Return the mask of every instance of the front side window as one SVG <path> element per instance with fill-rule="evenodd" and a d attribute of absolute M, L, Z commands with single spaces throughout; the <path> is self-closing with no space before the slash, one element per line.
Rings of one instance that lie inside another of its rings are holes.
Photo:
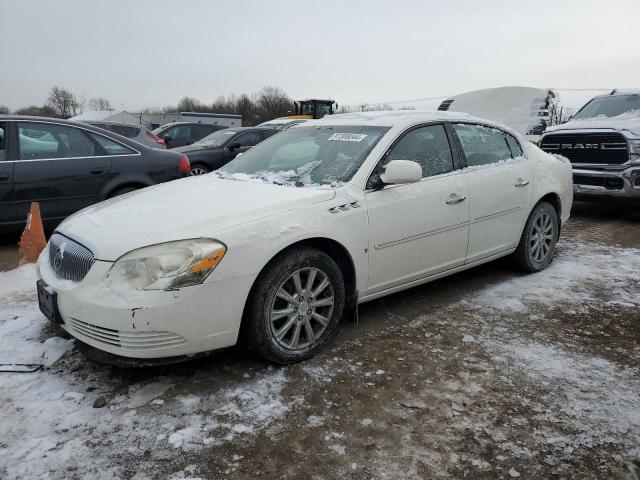
<path fill-rule="evenodd" d="M 392 148 L 385 160 L 384 165 L 393 160 L 408 160 L 417 162 L 421 166 L 423 178 L 449 172 L 454 170 L 453 159 L 448 139 L 443 125 L 430 125 L 413 129 L 404 135 Z"/>
<path fill-rule="evenodd" d="M 286 130 L 260 143 L 219 170 L 221 176 L 238 180 L 260 179 L 267 182 L 300 187 L 306 186 L 333 185 L 348 181 L 356 173 L 371 150 L 389 129 L 385 127 L 380 127 L 353 125 L 298 127 Z"/>
<path fill-rule="evenodd" d="M 461 143 L 464 154 L 466 158 L 467 166 L 476 166 L 492 164 L 509 159 L 512 155 L 504 132 L 494 128 L 473 124 L 452 124 L 453 127 Z"/>
<path fill-rule="evenodd" d="M 241 147 L 253 146 L 260 142 L 260 136 L 259 132 L 248 132 L 238 136 L 234 141 L 239 143 Z"/>
<path fill-rule="evenodd" d="M 108 155 L 121 155 L 133 154 L 137 153 L 121 144 L 101 135 L 96 134 L 92 134 L 92 136 L 101 147 L 105 150 Z"/>
<path fill-rule="evenodd" d="M 55 158 L 89 157 L 101 154 L 96 150 L 96 146 L 85 132 L 81 129 L 55 124 L 19 122 L 18 126 L 20 155 L 20 159 L 25 160 Z"/>
<path fill-rule="evenodd" d="M 6 128 L 4 123 L 0 123 L 0 161 L 4 161 L 7 157 L 6 152 Z"/>

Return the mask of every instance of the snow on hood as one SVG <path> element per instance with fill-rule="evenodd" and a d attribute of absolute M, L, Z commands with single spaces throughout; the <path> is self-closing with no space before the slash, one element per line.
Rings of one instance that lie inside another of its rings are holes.
<path fill-rule="evenodd" d="M 563 124 L 547 128 L 545 133 L 567 130 L 592 129 L 605 129 L 623 131 L 628 131 L 640 137 L 640 111 L 634 110 L 635 111 L 626 112 L 620 115 L 612 117 L 608 117 L 603 115 L 596 117 L 584 119 L 571 120 Z"/>
<path fill-rule="evenodd" d="M 206 237 L 214 238 L 224 230 L 249 222 L 334 198 L 336 192 L 331 189 L 290 187 L 261 182 L 249 182 L 219 178 L 215 175 L 204 175 L 169 182 L 133 192 L 89 207 L 69 217 L 58 227 L 58 231 L 82 243 L 92 250 L 98 260 L 114 261 L 128 251 L 148 245 L 183 239 Z"/>

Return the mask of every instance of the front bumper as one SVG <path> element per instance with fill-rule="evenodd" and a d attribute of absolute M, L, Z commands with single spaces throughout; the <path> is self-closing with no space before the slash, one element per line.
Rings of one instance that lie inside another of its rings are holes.
<path fill-rule="evenodd" d="M 605 170 L 605 171 L 581 168 L 573 168 L 574 193 L 578 195 L 608 196 L 621 197 L 640 197 L 640 166 L 636 166 L 617 171 Z"/>
<path fill-rule="evenodd" d="M 64 322 L 61 327 L 82 342 L 103 351 L 128 358 L 153 359 L 194 355 L 200 353 L 229 347 L 236 344 L 245 302 L 254 279 L 252 275 L 216 281 L 207 281 L 203 284 L 172 291 L 157 290 L 147 291 L 113 290 L 104 285 L 103 279 L 111 266 L 112 262 L 96 261 L 84 279 L 78 283 L 58 279 L 49 267 L 48 249 L 44 250 L 38 262 L 39 277 L 57 292 L 58 308 Z"/>

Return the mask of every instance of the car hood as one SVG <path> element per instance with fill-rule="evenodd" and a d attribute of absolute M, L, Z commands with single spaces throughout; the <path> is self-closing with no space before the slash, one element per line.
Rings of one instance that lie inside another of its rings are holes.
<path fill-rule="evenodd" d="M 92 250 L 97 260 L 113 261 L 129 251 L 146 246 L 175 240 L 204 237 L 213 237 L 232 227 L 298 208 L 330 200 L 336 196 L 333 189 L 311 188 L 300 188 L 264 183 L 224 179 L 211 174 L 194 177 L 190 177 L 150 187 L 117 197 L 87 208 L 69 217 L 58 227 L 57 231 L 83 244 Z"/>
<path fill-rule="evenodd" d="M 545 131 L 545 133 L 578 130 L 598 129 L 605 130 L 628 131 L 640 137 L 640 116 L 633 114 L 626 114 L 615 117 L 599 117 L 591 119 L 577 120 L 572 120 L 563 124 L 549 127 Z"/>

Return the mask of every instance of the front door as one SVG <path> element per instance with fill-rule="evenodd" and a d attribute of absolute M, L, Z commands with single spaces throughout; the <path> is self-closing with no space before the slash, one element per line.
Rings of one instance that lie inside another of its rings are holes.
<path fill-rule="evenodd" d="M 17 220 L 16 216 L 17 214 L 15 206 L 12 200 L 13 172 L 14 166 L 14 162 L 10 161 L 9 152 L 9 140 L 11 137 L 9 131 L 9 123 L 5 122 L 0 122 L 0 226 L 14 224 Z"/>
<path fill-rule="evenodd" d="M 455 167 L 448 137 L 443 125 L 435 124 L 412 128 L 396 141 L 383 158 L 374 176 L 380 174 L 385 164 L 392 160 L 412 160 L 420 164 L 423 171 L 423 180 L 412 184 L 389 185 L 377 190 L 368 189 L 365 195 L 369 218 L 370 239 L 369 248 L 369 293 L 374 293 L 436 274 L 464 264 L 468 240 L 469 207 L 466 177 Z"/>
<path fill-rule="evenodd" d="M 453 128 L 459 140 L 466 159 L 466 167 L 462 170 L 469 186 L 470 216 L 469 247 L 467 254 L 467 263 L 469 263 L 516 248 L 524 224 L 528 215 L 532 192 L 532 175 L 531 168 L 516 139 L 512 136 L 498 129 L 480 125 L 466 124 L 453 124 Z"/>
<path fill-rule="evenodd" d="M 111 166 L 111 160 L 104 148 L 94 139 L 93 134 L 83 129 L 61 124 L 42 122 L 18 122 L 18 158 L 14 167 L 14 197 L 19 216 L 25 218 L 32 201 L 39 201 L 43 219 L 57 222 L 74 212 L 94 203 L 100 199 L 100 192 L 108 177 Z"/>

